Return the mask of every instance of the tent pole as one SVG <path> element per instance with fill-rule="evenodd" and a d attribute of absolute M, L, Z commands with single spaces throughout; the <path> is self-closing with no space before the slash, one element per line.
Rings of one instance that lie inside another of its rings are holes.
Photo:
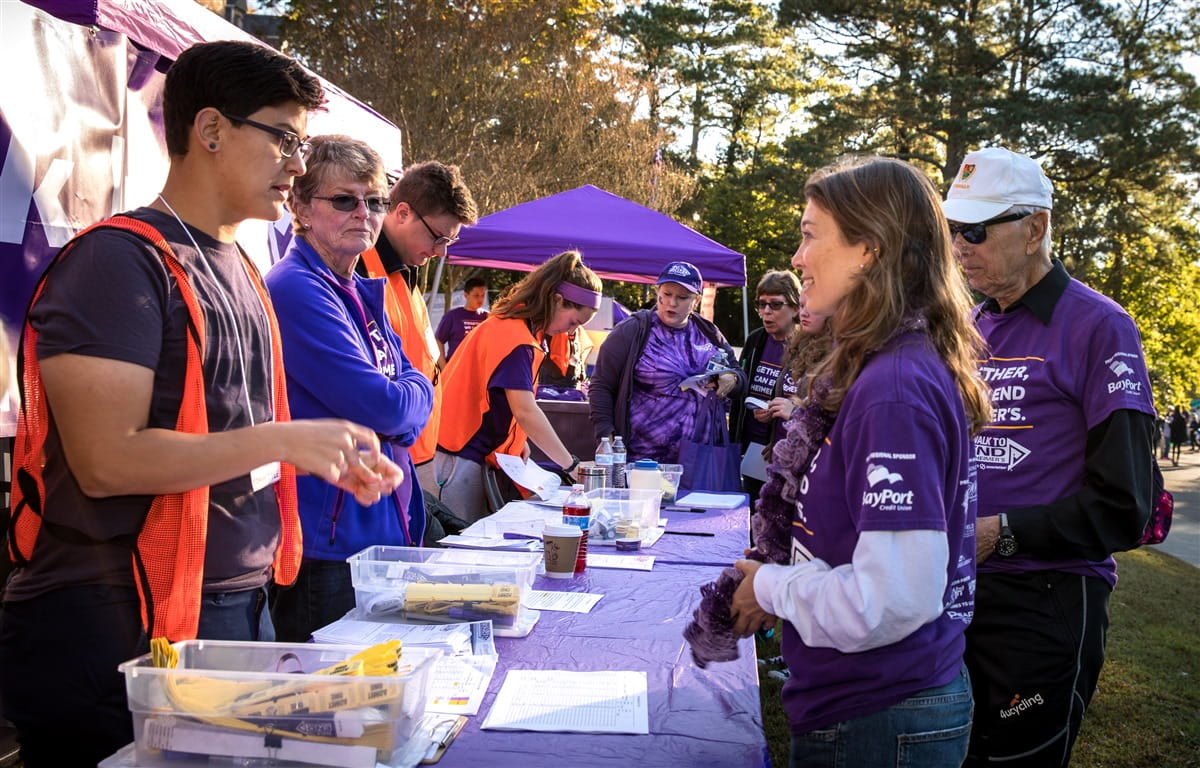
<path fill-rule="evenodd" d="M 747 338 L 750 332 L 749 325 L 748 298 L 747 285 L 743 284 L 742 289 L 743 321 L 744 332 L 743 339 Z"/>
<path fill-rule="evenodd" d="M 439 258 L 434 277 L 429 294 L 426 298 L 426 304 L 429 305 L 433 296 L 435 296 L 439 291 L 444 266 L 448 255 Z M 448 311 L 448 308 L 444 308 L 444 311 Z"/>

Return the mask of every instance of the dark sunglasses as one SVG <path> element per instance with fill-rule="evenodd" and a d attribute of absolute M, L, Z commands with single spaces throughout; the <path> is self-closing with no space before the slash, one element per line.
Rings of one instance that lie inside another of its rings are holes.
<path fill-rule="evenodd" d="M 387 197 L 374 196 L 362 198 L 347 194 L 339 194 L 331 196 L 312 196 L 316 199 L 328 201 L 334 210 L 342 212 L 348 212 L 355 211 L 358 207 L 359 202 L 363 202 L 370 213 L 385 213 L 392 207 Z"/>
<path fill-rule="evenodd" d="M 768 308 L 774 311 L 780 311 L 784 306 L 788 306 L 787 302 L 775 300 L 776 301 L 756 301 L 754 305 L 759 312 L 765 311 Z"/>
<path fill-rule="evenodd" d="M 950 223 L 949 228 L 951 239 L 960 234 L 969 244 L 983 244 L 987 238 L 987 226 L 1019 220 L 1032 215 L 1033 211 L 1028 213 L 1011 214 L 972 224 L 962 224 Z"/>
<path fill-rule="evenodd" d="M 303 140 L 296 133 L 265 124 L 243 117 L 231 115 L 223 111 L 217 110 L 227 119 L 235 123 L 248 125 L 272 135 L 278 139 L 278 148 L 281 155 L 286 158 L 290 158 L 299 150 L 302 158 L 307 158 L 311 148 L 309 142 Z"/>

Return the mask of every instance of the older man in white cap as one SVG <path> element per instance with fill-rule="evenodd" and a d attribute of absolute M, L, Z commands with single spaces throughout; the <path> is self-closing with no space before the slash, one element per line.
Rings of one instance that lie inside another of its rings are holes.
<path fill-rule="evenodd" d="M 1152 510 L 1154 485 L 1152 447 L 1154 408 L 1138 330 L 1129 315 L 1116 303 L 1072 278 L 1050 252 L 1052 186 L 1036 161 L 1005 149 L 989 148 L 967 154 L 944 203 L 956 254 L 972 287 L 988 297 L 975 311 L 976 323 L 989 348 L 979 372 L 992 388 L 994 422 L 974 439 L 978 489 L 976 614 L 967 634 L 966 662 L 971 675 L 976 708 L 967 766 L 1065 766 L 1103 663 L 1108 598 L 1117 576 L 1112 553 L 1135 547 Z"/>

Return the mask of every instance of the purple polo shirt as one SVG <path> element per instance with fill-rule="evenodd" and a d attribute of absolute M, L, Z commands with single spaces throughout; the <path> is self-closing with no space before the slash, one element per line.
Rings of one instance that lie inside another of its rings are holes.
<path fill-rule="evenodd" d="M 1071 278 L 1045 324 L 1027 307 L 1019 305 L 1004 313 L 980 309 L 976 324 L 987 342 L 990 354 L 980 367 L 981 375 L 991 388 L 994 420 L 975 440 L 975 457 L 979 472 L 979 517 L 993 516 L 1010 509 L 1049 503 L 1078 492 L 1083 484 L 1087 432 L 1121 408 L 1154 414 L 1150 385 L 1136 324 L 1117 303 Z M 1117 574 L 1112 556 L 1099 563 L 1082 559 L 1042 560 L 1019 553 L 1011 558 L 990 557 L 980 565 L 980 572 L 1018 573 L 1041 570 L 1056 570 L 1103 578 L 1114 586 Z"/>
<path fill-rule="evenodd" d="M 781 648 L 791 674 L 782 694 L 792 732 L 801 733 L 885 709 L 924 689 L 945 684 L 959 672 L 965 645 L 964 632 L 974 613 L 975 498 L 969 432 L 961 397 L 949 372 L 923 333 L 908 333 L 871 357 L 845 397 L 834 425 L 801 485 L 793 521 L 792 563 L 821 558 L 833 568 L 850 562 L 861 531 L 945 530 L 949 552 L 943 614 L 904 639 L 883 647 L 848 655 L 831 648 L 806 647 L 791 623 L 785 622 Z"/>
<path fill-rule="evenodd" d="M 477 310 L 469 310 L 464 307 L 457 307 L 444 314 L 439 323 L 435 333 L 435 339 L 440 343 L 448 343 L 446 359 L 449 360 L 470 331 L 485 320 L 489 313 L 481 308 Z"/>

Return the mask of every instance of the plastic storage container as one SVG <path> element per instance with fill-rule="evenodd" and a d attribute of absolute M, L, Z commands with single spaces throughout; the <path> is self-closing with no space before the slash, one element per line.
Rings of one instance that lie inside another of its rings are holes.
<path fill-rule="evenodd" d="M 666 503 L 673 503 L 676 497 L 680 480 L 683 472 L 683 466 L 679 464 L 658 464 L 657 468 L 661 474 L 662 494 L 662 501 Z M 627 478 L 634 469 L 636 462 L 626 464 Z"/>
<path fill-rule="evenodd" d="M 424 714 L 431 668 L 442 651 L 415 647 L 403 650 L 400 674 L 380 676 L 316 674 L 364 650 L 364 646 L 190 640 L 174 644 L 179 656 L 176 668 L 153 667 L 149 654 L 118 665 L 126 680 L 127 697 L 134 724 L 137 765 L 210 765 L 210 758 L 246 766 L 304 766 L 313 764 L 373 768 L 380 762 L 387 764 L 428 744 L 423 738 L 410 743 Z"/>
<path fill-rule="evenodd" d="M 498 635 L 521 624 L 522 599 L 532 585 L 542 558 L 539 553 L 456 549 L 414 548 L 378 545 L 367 548 L 349 558 L 358 614 L 361 618 L 430 622 L 455 622 L 492 620 Z"/>
<path fill-rule="evenodd" d="M 618 519 L 631 521 L 644 530 L 658 526 L 659 512 L 662 495 L 652 490 L 603 488 L 588 492 L 587 495 L 591 503 L 592 518 L 613 516 Z"/>

